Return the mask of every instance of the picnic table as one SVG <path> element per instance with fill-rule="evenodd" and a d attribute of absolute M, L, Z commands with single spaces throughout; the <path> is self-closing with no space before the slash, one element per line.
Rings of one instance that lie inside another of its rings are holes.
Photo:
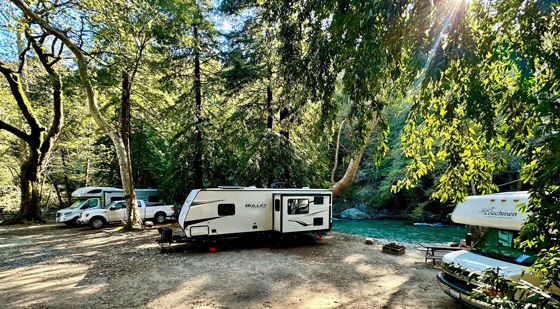
<path fill-rule="evenodd" d="M 463 250 L 463 248 L 459 246 L 453 246 L 441 244 L 427 244 L 419 243 L 419 245 L 425 249 L 425 262 L 427 262 L 429 258 L 430 259 L 432 260 L 433 265 L 435 265 L 436 260 L 441 260 L 444 254 L 454 251 Z"/>

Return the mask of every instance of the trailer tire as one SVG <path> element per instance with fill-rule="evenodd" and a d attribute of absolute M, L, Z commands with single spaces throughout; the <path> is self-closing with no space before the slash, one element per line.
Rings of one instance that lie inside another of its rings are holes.
<path fill-rule="evenodd" d="M 95 217 L 91 219 L 90 220 L 90 225 L 92 229 L 99 229 L 106 225 L 106 220 L 102 217 Z"/>
<path fill-rule="evenodd" d="M 166 218 L 166 214 L 162 212 L 159 212 L 155 214 L 154 219 L 155 223 L 159 224 L 163 224 L 165 222 Z"/>

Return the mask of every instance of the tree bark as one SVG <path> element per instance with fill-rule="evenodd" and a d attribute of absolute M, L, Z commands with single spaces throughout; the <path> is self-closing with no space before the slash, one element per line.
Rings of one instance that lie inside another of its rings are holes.
<path fill-rule="evenodd" d="M 341 131 L 343 127 L 345 120 L 343 120 L 340 125 L 338 132 L 336 148 L 335 152 L 335 156 L 333 169 L 331 175 L 331 186 L 334 186 L 334 181 L 335 173 L 337 168 L 338 162 L 338 157 L 340 142 Z"/>
<path fill-rule="evenodd" d="M 55 181 L 51 179 L 52 184 L 55 190 L 57 197 L 59 201 L 59 205 L 62 209 L 63 208 L 65 207 L 65 203 L 61 195 L 60 190 L 57 183 Z"/>
<path fill-rule="evenodd" d="M 128 179 L 127 184 L 129 185 L 126 189 L 122 186 L 125 191 L 125 197 L 127 208 L 127 222 L 125 228 L 129 230 L 140 226 L 142 222 L 137 204 L 137 200 L 133 185 L 133 181 L 132 166 L 130 158 L 130 109 L 131 83 L 129 74 L 125 71 L 122 75 L 122 87 L 121 118 L 122 122 L 121 129 L 121 136 L 124 147 L 125 157 L 127 162 L 124 173 Z M 123 175 L 123 171 L 121 169 L 121 175 Z M 123 180 L 123 185 L 126 183 Z"/>
<path fill-rule="evenodd" d="M 273 115 L 272 102 L 273 98 L 272 87 L 272 71 L 270 67 L 268 69 L 268 74 L 269 74 L 268 78 L 267 93 L 267 97 L 266 104 L 268 116 L 267 121 L 267 128 L 270 130 L 274 129 L 273 128 Z"/>
<path fill-rule="evenodd" d="M 204 173 L 202 155 L 202 126 L 203 122 L 202 113 L 202 94 L 201 96 L 202 87 L 200 65 L 199 43 L 200 44 L 197 25 L 193 25 L 194 43 L 194 77 L 193 88 L 195 95 L 195 109 L 196 117 L 194 155 L 194 171 L 195 175 L 194 184 L 194 188 L 202 188 L 203 186 Z"/>
<path fill-rule="evenodd" d="M 66 203 L 67 205 L 71 205 L 72 201 L 70 184 L 68 177 L 66 162 L 65 150 L 62 148 L 60 152 L 61 156 L 61 161 L 63 169 L 64 184 L 66 192 L 66 199 L 67 199 Z"/>
<path fill-rule="evenodd" d="M 347 188 L 351 185 L 355 178 L 360 161 L 367 146 L 367 142 L 371 133 L 372 129 L 377 125 L 378 119 L 378 111 L 373 111 L 372 119 L 370 121 L 367 125 L 366 130 L 366 138 L 360 150 L 351 160 L 343 177 L 337 182 L 332 186 L 332 193 L 334 197 L 343 192 Z"/>

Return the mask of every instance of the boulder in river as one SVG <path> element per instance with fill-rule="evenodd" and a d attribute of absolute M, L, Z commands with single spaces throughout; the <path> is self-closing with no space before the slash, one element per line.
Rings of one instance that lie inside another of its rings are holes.
<path fill-rule="evenodd" d="M 367 219 L 371 218 L 367 214 L 363 212 L 358 209 L 354 208 L 351 208 L 344 211 L 340 214 L 340 217 L 344 219 Z"/>
<path fill-rule="evenodd" d="M 365 204 L 361 204 L 356 207 L 356 208 L 361 211 L 364 212 L 365 212 L 369 209 L 368 208 Z"/>

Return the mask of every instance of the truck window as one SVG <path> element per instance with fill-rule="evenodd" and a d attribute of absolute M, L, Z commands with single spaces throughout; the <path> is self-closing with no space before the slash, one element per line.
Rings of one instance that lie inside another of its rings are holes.
<path fill-rule="evenodd" d="M 218 215 L 221 216 L 231 216 L 235 215 L 235 205 L 233 204 L 219 204 L 218 207 Z"/>
<path fill-rule="evenodd" d="M 119 203 L 117 203 L 111 208 L 116 209 L 121 209 L 125 207 L 125 204 L 121 202 Z"/>
<path fill-rule="evenodd" d="M 292 215 L 299 214 L 308 214 L 309 212 L 309 200 L 307 199 L 288 199 L 287 205 L 288 207 L 288 214 Z"/>
<path fill-rule="evenodd" d="M 87 209 L 97 207 L 98 203 L 98 199 L 90 199 L 86 202 L 85 202 L 82 208 L 83 209 Z"/>

